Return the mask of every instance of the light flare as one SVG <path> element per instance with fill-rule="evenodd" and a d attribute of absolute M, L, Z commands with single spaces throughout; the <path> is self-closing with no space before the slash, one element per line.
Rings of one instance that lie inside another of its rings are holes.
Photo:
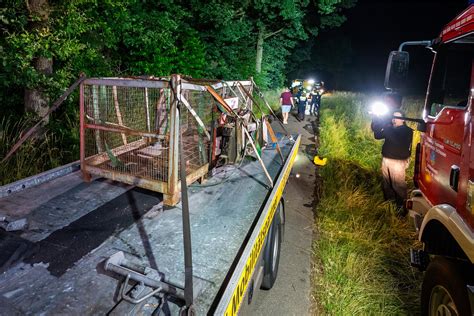
<path fill-rule="evenodd" d="M 389 110 L 388 106 L 383 102 L 379 101 L 376 101 L 372 103 L 371 109 L 371 113 L 375 114 L 377 116 L 383 116 L 387 114 L 388 114 Z"/>

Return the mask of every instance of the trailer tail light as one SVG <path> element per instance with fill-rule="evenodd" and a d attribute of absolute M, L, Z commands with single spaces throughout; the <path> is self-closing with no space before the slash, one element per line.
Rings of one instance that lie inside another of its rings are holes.
<path fill-rule="evenodd" d="M 415 188 L 419 188 L 418 181 L 419 181 L 421 165 L 421 151 L 422 151 L 420 142 L 416 146 L 415 157 L 414 170 L 414 174 L 413 179 Z"/>
<path fill-rule="evenodd" d="M 405 202 L 405 206 L 407 210 L 412 210 L 413 208 L 413 201 L 411 200 L 406 200 Z"/>

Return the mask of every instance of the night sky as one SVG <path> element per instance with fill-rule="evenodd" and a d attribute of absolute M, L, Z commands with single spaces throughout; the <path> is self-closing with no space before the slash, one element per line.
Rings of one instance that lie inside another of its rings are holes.
<path fill-rule="evenodd" d="M 443 26 L 449 22 L 468 5 L 468 0 L 429 1 L 425 0 L 383 0 L 359 0 L 356 6 L 346 12 L 347 20 L 342 27 L 329 31 L 324 32 L 316 40 L 315 48 L 325 44 L 320 41 L 334 41 L 345 42 L 351 49 L 350 56 L 343 58 L 340 63 L 345 65 L 336 76 L 333 70 L 325 70 L 323 65 L 308 67 L 306 71 L 306 75 L 320 76 L 328 86 L 339 89 L 370 92 L 378 92 L 383 91 L 384 74 L 388 55 L 391 50 L 397 50 L 400 43 L 405 41 L 422 40 L 431 40 L 438 36 Z M 431 65 L 433 55 L 429 50 L 419 47 L 412 47 L 408 48 L 410 55 L 410 76 L 408 93 L 413 94 L 424 94 Z M 313 54 L 313 59 L 320 58 Z"/>

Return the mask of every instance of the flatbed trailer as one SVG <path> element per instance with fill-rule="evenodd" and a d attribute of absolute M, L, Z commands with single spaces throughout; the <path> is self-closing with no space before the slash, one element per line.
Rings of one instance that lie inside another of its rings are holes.
<path fill-rule="evenodd" d="M 283 192 L 298 151 L 300 136 L 294 140 L 290 137 L 279 140 L 283 158 L 274 150 L 264 150 L 262 159 L 275 185 L 271 188 L 259 162 L 246 159 L 239 165 L 228 165 L 214 170 L 214 174 L 204 184 L 188 186 L 193 266 L 193 307 L 184 309 L 184 287 L 185 273 L 181 202 L 173 207 L 160 208 L 163 199 L 161 194 L 99 177 L 94 178 L 88 183 L 83 181 L 77 163 L 36 176 L 0 188 L 0 215 L 15 219 L 26 218 L 29 224 L 28 229 L 17 233 L 0 231 L 0 263 L 3 270 L 0 275 L 0 315 L 33 314 L 51 315 L 124 314 L 197 314 L 234 315 L 245 311 L 244 307 L 251 302 L 254 290 L 271 287 L 277 272 L 279 251 L 284 221 Z M 146 279 L 143 283 L 136 280 L 141 276 Z M 160 289 L 163 284 L 170 288 Z"/>

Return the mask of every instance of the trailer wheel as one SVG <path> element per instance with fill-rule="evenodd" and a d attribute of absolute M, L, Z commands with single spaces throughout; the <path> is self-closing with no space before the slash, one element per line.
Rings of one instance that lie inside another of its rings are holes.
<path fill-rule="evenodd" d="M 279 213 L 275 213 L 272 224 L 270 228 L 268 236 L 268 240 L 265 247 L 263 256 L 264 264 L 264 273 L 262 282 L 261 289 L 268 290 L 272 288 L 275 281 L 277 277 L 279 261 L 281 244 L 281 219 Z"/>
<path fill-rule="evenodd" d="M 461 264 L 454 261 L 441 257 L 437 257 L 431 261 L 425 273 L 422 288 L 421 301 L 422 315 L 471 315 L 467 289 L 467 278 L 469 274 Z"/>
<path fill-rule="evenodd" d="M 284 201 L 283 197 L 282 197 L 279 203 L 278 209 L 280 217 L 281 235 L 281 242 L 283 242 L 284 241 L 285 229 L 286 218 Z"/>

